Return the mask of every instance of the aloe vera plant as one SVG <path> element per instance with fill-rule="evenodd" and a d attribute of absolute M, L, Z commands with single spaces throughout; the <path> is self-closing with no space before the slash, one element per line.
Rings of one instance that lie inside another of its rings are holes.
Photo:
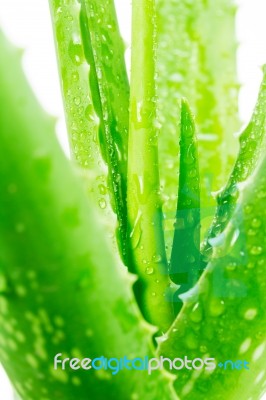
<path fill-rule="evenodd" d="M 83 370 L 72 376 L 70 370 L 54 370 L 52 354 L 62 353 L 68 356 L 84 358 L 104 354 L 111 357 L 122 357 L 126 354 L 140 356 L 140 342 L 144 356 L 152 355 L 151 336 L 153 330 L 141 318 L 130 291 L 131 280 L 127 279 L 110 252 L 102 229 L 97 223 L 77 175 L 63 154 L 55 138 L 53 122 L 40 108 L 28 87 L 19 65 L 20 61 L 17 53 L 1 34 L 1 53 L 6 64 L 12 66 L 7 75 L 5 65 L 1 63 L 1 153 L 1 294 L 0 298 L 1 334 L 1 360 L 19 395 L 24 399 L 78 398 L 85 398 L 89 392 L 91 398 L 127 397 L 133 393 L 137 396 L 144 396 L 146 392 L 151 390 L 151 399 L 159 392 L 163 398 L 170 389 L 167 378 L 161 375 L 157 384 L 149 379 L 139 386 L 137 371 L 131 374 L 132 383 L 125 387 L 121 373 L 114 386 L 108 374 L 90 374 Z M 118 318 L 115 324 L 111 323 L 114 313 L 123 315 L 123 322 Z M 96 284 L 98 293 L 87 295 Z M 40 205 L 38 197 L 44 200 Z M 37 136 L 35 126 L 39 126 Z M 101 314 L 105 319 L 100 322 Z"/>
<path fill-rule="evenodd" d="M 72 160 L 68 160 L 60 148 L 54 132 L 54 120 L 41 109 L 23 74 L 20 54 L 0 32 L 0 136 L 1 140 L 0 155 L 0 360 L 21 400 L 80 399 L 155 400 L 200 399 L 259 400 L 265 390 L 266 333 L 265 298 L 265 200 L 266 196 L 265 167 L 265 74 L 251 121 L 240 137 L 240 148 L 238 156 L 233 135 L 238 125 L 234 25 L 236 8 L 231 0 L 212 2 L 133 0 L 130 84 L 124 61 L 124 46 L 120 33 L 113 0 L 49 0 Z M 120 360 L 116 366 L 90 369 L 74 369 L 66 361 L 66 368 L 55 367 L 55 356 L 59 354 L 63 358 Z M 121 360 L 127 358 L 136 359 L 134 366 L 121 368 Z M 219 189 L 216 212 L 210 192 Z M 214 369 L 199 368 L 197 363 L 214 362 Z M 206 214 L 214 218 L 211 224 L 207 224 Z"/>

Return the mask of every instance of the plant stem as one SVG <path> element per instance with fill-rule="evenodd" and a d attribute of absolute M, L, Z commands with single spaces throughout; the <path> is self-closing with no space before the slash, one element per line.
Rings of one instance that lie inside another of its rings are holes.
<path fill-rule="evenodd" d="M 155 24 L 154 0 L 133 0 L 132 35 L 131 93 L 130 106 L 130 123 L 128 161 L 128 216 L 129 226 L 128 231 L 132 255 L 132 262 L 131 269 L 138 274 L 139 278 L 136 291 L 141 307 L 147 320 L 165 331 L 171 324 L 173 317 L 172 305 L 167 293 L 170 281 L 168 275 L 163 232 L 161 202 L 159 191 L 157 132 L 155 126 L 156 111 L 155 88 L 155 51 L 154 46 Z"/>

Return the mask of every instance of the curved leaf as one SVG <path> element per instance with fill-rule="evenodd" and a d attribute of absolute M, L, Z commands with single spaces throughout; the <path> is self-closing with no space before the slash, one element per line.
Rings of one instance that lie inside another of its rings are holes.
<path fill-rule="evenodd" d="M 243 132 L 240 137 L 240 150 L 234 167 L 227 184 L 223 190 L 218 194 L 217 199 L 218 206 L 214 220 L 210 228 L 206 239 L 202 247 L 203 258 L 202 261 L 202 267 L 203 269 L 212 253 L 212 243 L 216 237 L 222 234 L 228 224 L 236 206 L 239 196 L 239 185 L 242 183 L 252 175 L 266 149 L 266 68 L 260 89 L 257 102 L 250 122 Z"/>

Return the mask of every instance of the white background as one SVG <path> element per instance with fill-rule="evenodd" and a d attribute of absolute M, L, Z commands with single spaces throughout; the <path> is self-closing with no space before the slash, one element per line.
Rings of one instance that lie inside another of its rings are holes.
<path fill-rule="evenodd" d="M 15 44 L 25 50 L 23 64 L 27 75 L 40 101 L 45 109 L 58 118 L 58 129 L 60 140 L 67 151 L 65 126 L 57 70 L 49 11 L 48 0 L 0 0 L 0 25 Z M 242 86 L 239 98 L 240 116 L 243 123 L 247 123 L 255 103 L 262 75 L 261 67 L 266 61 L 266 0 L 238 0 L 239 9 L 237 17 L 237 37 L 239 42 L 238 55 L 238 70 L 239 80 Z M 121 23 L 121 29 L 126 42 L 130 43 L 130 0 L 116 0 L 118 13 Z M 13 400 L 11 388 L 5 375 L 0 367 L 0 400 Z M 266 400 L 266 394 L 263 399 Z"/>

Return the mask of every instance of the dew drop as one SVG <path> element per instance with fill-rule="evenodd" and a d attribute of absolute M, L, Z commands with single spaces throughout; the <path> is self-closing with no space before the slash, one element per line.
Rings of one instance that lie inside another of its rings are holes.
<path fill-rule="evenodd" d="M 265 351 L 265 343 L 263 343 L 257 347 L 254 352 L 252 358 L 253 361 L 255 362 L 262 357 L 262 356 Z"/>
<path fill-rule="evenodd" d="M 226 267 L 227 270 L 230 271 L 234 271 L 236 269 L 237 265 L 235 262 L 230 262 Z"/>
<path fill-rule="evenodd" d="M 85 333 L 86 336 L 90 338 L 91 336 L 92 338 L 94 334 L 93 330 L 89 329 L 87 329 Z"/>
<path fill-rule="evenodd" d="M 251 308 L 249 309 L 245 312 L 244 317 L 247 320 L 252 320 L 257 316 L 258 312 L 258 310 L 254 308 Z"/>
<path fill-rule="evenodd" d="M 257 385 L 263 378 L 265 374 L 265 371 L 261 371 L 257 376 L 255 381 L 255 385 Z"/>
<path fill-rule="evenodd" d="M 202 319 L 202 309 L 200 305 L 200 303 L 196 303 L 198 304 L 195 304 L 190 314 L 190 319 L 192 322 L 199 323 Z"/>
<path fill-rule="evenodd" d="M 154 269 L 151 267 L 147 267 L 145 271 L 146 274 L 148 275 L 152 275 L 154 273 Z"/>
<path fill-rule="evenodd" d="M 189 172 L 189 176 L 193 178 L 197 176 L 197 170 L 194 168 L 192 168 Z"/>
<path fill-rule="evenodd" d="M 73 64 L 77 66 L 81 65 L 82 61 L 82 47 L 81 45 L 76 43 L 70 42 L 68 50 L 69 51 L 69 55 Z"/>
<path fill-rule="evenodd" d="M 105 186 L 102 184 L 101 184 L 98 186 L 100 194 L 105 195 L 107 193 L 107 189 L 106 186 Z"/>
<path fill-rule="evenodd" d="M 251 338 L 247 338 L 241 345 L 239 351 L 240 354 L 243 354 L 248 351 L 251 345 L 252 341 L 252 339 Z"/>
<path fill-rule="evenodd" d="M 250 214 L 252 212 L 253 208 L 251 205 L 246 205 L 248 206 L 245 206 L 244 210 L 246 214 Z"/>
<path fill-rule="evenodd" d="M 78 72 L 73 72 L 72 74 L 72 78 L 73 82 L 77 82 L 79 80 L 79 76 Z"/>
<path fill-rule="evenodd" d="M 225 304 L 223 300 L 216 299 L 212 299 L 209 304 L 209 311 L 210 315 L 214 317 L 218 317 L 222 315 L 224 313 L 225 309 Z"/>
<path fill-rule="evenodd" d="M 247 265 L 248 270 L 249 269 L 253 269 L 255 267 L 255 263 L 251 262 L 250 261 Z"/>
<path fill-rule="evenodd" d="M 103 209 L 107 208 L 106 207 L 106 203 L 105 199 L 101 198 L 98 203 L 100 208 Z"/>
<path fill-rule="evenodd" d="M 250 251 L 251 254 L 255 256 L 261 255 L 263 251 L 262 247 L 260 246 L 253 246 Z"/>
<path fill-rule="evenodd" d="M 74 102 L 76 106 L 79 106 L 81 102 L 81 98 L 79 96 L 74 98 Z"/>
<path fill-rule="evenodd" d="M 263 259 L 261 259 L 258 261 L 258 265 L 261 267 L 265 265 L 265 260 Z"/>
<path fill-rule="evenodd" d="M 162 262 L 162 258 L 160 254 L 155 254 L 153 257 L 153 261 L 156 263 L 158 263 Z"/>
<path fill-rule="evenodd" d="M 200 348 L 200 352 L 202 353 L 206 353 L 207 351 L 207 347 L 205 345 L 201 345 Z"/>
<path fill-rule="evenodd" d="M 85 111 L 85 116 L 87 120 L 94 122 L 96 121 L 94 108 L 93 107 L 90 103 L 86 108 Z"/>
<path fill-rule="evenodd" d="M 253 228 L 259 228 L 261 225 L 261 220 L 257 218 L 255 218 L 253 219 L 251 224 Z"/>
<path fill-rule="evenodd" d="M 190 350 L 194 350 L 198 348 L 198 340 L 194 333 L 190 332 L 189 332 L 186 337 L 185 340 L 186 345 Z"/>
<path fill-rule="evenodd" d="M 261 190 L 257 193 L 257 197 L 260 199 L 266 198 L 266 191 L 265 190 Z"/>
<path fill-rule="evenodd" d="M 138 212 L 138 214 L 134 223 L 134 226 L 130 234 L 130 237 L 133 249 L 137 248 L 138 244 L 139 245 L 142 234 L 141 224 L 142 214 L 141 212 Z M 143 246 L 140 246 L 140 249 L 143 250 Z"/>

